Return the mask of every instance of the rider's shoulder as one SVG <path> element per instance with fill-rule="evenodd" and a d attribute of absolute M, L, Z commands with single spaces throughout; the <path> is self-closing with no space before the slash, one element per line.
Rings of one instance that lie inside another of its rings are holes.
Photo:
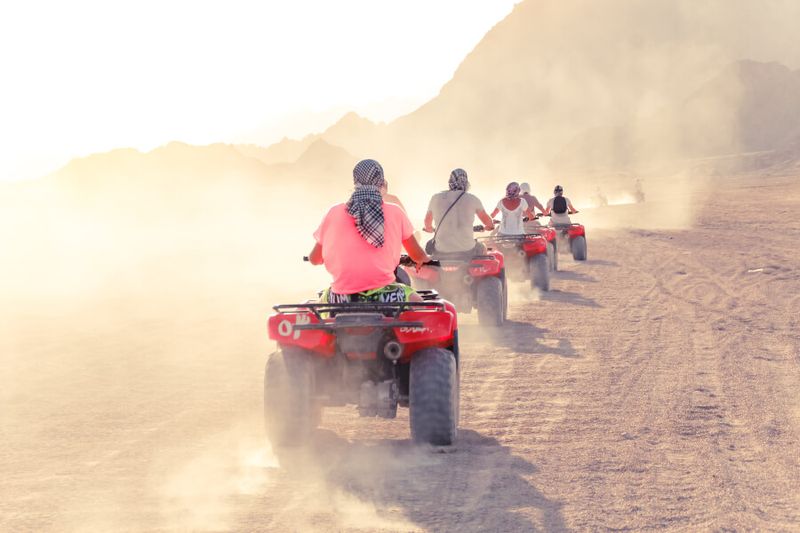
<path fill-rule="evenodd" d="M 400 206 L 394 203 L 384 201 L 383 205 L 384 213 L 389 214 L 404 214 L 405 212 Z"/>
<path fill-rule="evenodd" d="M 347 204 L 343 202 L 341 203 L 337 203 L 331 206 L 326 212 L 325 218 L 332 216 L 339 215 L 337 214 L 347 213 Z"/>
<path fill-rule="evenodd" d="M 453 199 L 458 197 L 458 195 L 453 193 L 460 193 L 460 191 L 448 190 L 435 193 L 431 198 L 431 202 L 435 202 L 443 204 L 453 200 Z"/>
<path fill-rule="evenodd" d="M 480 204 L 480 199 L 474 194 L 470 192 L 465 192 L 463 196 L 464 197 L 465 203 L 470 203 L 479 202 Z"/>

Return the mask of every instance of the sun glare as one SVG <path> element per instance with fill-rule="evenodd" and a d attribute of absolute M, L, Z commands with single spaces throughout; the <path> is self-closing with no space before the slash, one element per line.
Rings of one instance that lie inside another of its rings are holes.
<path fill-rule="evenodd" d="M 196 144 L 243 141 L 270 144 L 285 135 L 300 135 L 325 128 L 343 113 L 354 110 L 382 122 L 408 112 L 436 94 L 462 60 L 488 30 L 511 11 L 514 1 L 464 2 L 455 0 L 392 2 L 307 0 L 287 2 L 107 2 L 86 0 L 75 2 L 15 2 L 0 7 L 0 64 L 5 79 L 0 100 L 2 156 L 0 160 L 0 179 L 38 176 L 70 158 L 119 147 L 149 149 L 174 139 Z"/>

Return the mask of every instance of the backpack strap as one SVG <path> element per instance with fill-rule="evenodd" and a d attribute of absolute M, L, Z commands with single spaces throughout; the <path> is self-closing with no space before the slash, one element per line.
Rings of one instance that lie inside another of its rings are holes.
<path fill-rule="evenodd" d="M 458 197 L 447 209 L 442 217 L 437 224 L 432 241 L 435 243 L 436 236 L 441 225 L 447 215 L 453 207 L 461 198 L 467 191 L 462 191 Z"/>

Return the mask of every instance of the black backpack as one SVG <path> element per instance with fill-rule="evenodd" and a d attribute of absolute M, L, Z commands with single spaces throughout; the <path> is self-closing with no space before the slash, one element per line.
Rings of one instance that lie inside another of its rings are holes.
<path fill-rule="evenodd" d="M 553 200 L 553 204 L 552 211 L 557 214 L 563 214 L 567 212 L 567 204 L 566 199 L 562 196 L 556 196 Z"/>

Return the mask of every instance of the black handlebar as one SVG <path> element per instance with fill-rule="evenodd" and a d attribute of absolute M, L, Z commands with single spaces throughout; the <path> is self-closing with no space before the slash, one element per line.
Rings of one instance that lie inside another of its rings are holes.
<path fill-rule="evenodd" d="M 415 261 L 411 259 L 408 255 L 403 254 L 400 258 L 399 264 L 405 266 L 414 266 L 416 265 Z M 427 262 L 423 263 L 424 265 L 431 266 L 441 266 L 441 265 L 439 260 L 432 260 Z M 303 261 L 308 262 L 310 261 L 308 256 L 303 256 Z"/>
<path fill-rule="evenodd" d="M 548 214 L 546 215 L 542 213 L 541 213 L 537 215 L 536 218 L 543 217 L 552 217 L 552 214 Z M 579 213 L 579 210 L 576 210 L 572 212 L 567 211 L 565 214 L 570 215 Z"/>
<path fill-rule="evenodd" d="M 400 256 L 399 265 L 411 267 L 416 265 L 415 261 L 405 254 Z M 422 264 L 429 266 L 441 266 L 440 260 L 431 260 Z"/>

